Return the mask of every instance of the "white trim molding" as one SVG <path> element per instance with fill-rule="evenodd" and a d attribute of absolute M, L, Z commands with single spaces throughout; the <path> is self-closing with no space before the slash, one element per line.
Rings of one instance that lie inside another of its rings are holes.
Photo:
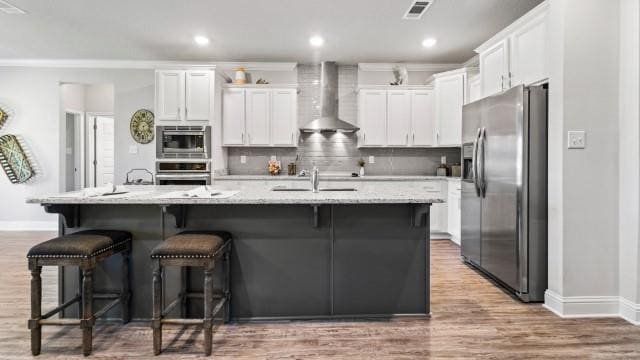
<path fill-rule="evenodd" d="M 364 71 L 393 71 L 396 67 L 401 66 L 405 67 L 409 71 L 428 71 L 430 72 L 435 71 L 439 72 L 454 69 L 461 66 L 460 64 L 454 63 L 358 63 L 359 70 Z"/>
<path fill-rule="evenodd" d="M 0 231 L 58 231 L 58 221 L 0 221 Z"/>
<path fill-rule="evenodd" d="M 560 317 L 565 318 L 615 317 L 619 317 L 635 325 L 640 325 L 640 305 L 618 296 L 583 296 L 563 297 L 548 289 L 545 293 L 545 302 L 543 306 Z"/>
<path fill-rule="evenodd" d="M 168 68 L 175 69 L 182 69 L 201 68 L 231 70 L 237 67 L 243 67 L 248 71 L 292 71 L 297 67 L 297 63 L 293 62 L 284 63 L 282 62 L 199 62 L 165 61 L 127 60 L 74 59 L 0 59 L 0 67 L 24 67 L 47 68 L 74 68 L 97 69 L 164 69 Z"/>
<path fill-rule="evenodd" d="M 620 303 L 620 307 L 619 311 L 622 318 L 631 323 L 635 325 L 640 325 L 640 304 L 634 303 L 627 299 L 620 297 L 619 301 Z"/>

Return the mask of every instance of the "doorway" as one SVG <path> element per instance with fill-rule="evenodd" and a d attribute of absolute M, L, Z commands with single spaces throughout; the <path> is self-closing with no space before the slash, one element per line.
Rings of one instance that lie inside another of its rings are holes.
<path fill-rule="evenodd" d="M 61 91 L 61 101 L 63 106 L 62 125 L 64 129 L 64 141 L 62 141 L 62 147 L 64 163 L 62 174 L 63 181 L 60 185 L 64 191 L 72 191 L 90 187 L 102 186 L 108 183 L 114 183 L 115 177 L 115 127 L 113 103 L 114 95 L 113 84 L 90 84 L 64 83 L 60 85 Z"/>

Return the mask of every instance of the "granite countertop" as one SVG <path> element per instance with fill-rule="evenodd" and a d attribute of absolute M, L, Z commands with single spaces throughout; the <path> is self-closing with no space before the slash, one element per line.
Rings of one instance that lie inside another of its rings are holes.
<path fill-rule="evenodd" d="M 93 197 L 85 197 L 79 192 L 73 192 L 32 197 L 27 199 L 27 203 L 46 204 L 155 204 L 227 204 L 232 205 L 239 204 L 412 204 L 443 203 L 443 199 L 437 198 L 420 186 L 404 186 L 392 183 L 382 183 L 352 191 L 332 191 L 316 193 L 309 191 L 271 191 L 273 185 L 253 185 L 245 187 L 234 187 L 215 184 L 213 188 L 224 190 L 240 190 L 237 194 L 227 198 L 162 198 L 162 196 L 174 191 L 192 189 L 196 186 L 123 186 L 129 193 L 116 195 Z"/>
<path fill-rule="evenodd" d="M 321 181 L 374 181 L 414 181 L 437 180 L 460 180 L 460 178 L 426 175 L 409 175 L 405 176 L 401 175 L 368 175 L 361 177 L 354 177 L 347 175 L 322 175 L 321 173 L 320 178 Z M 234 180 L 238 181 L 243 180 L 250 180 L 299 181 L 309 181 L 309 177 L 304 177 L 285 175 L 279 175 L 275 176 L 269 175 L 220 175 L 214 177 L 214 182 L 218 180 Z"/>

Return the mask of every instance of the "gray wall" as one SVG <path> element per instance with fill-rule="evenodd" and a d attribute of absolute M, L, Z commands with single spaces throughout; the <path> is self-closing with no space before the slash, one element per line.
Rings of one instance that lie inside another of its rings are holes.
<path fill-rule="evenodd" d="M 267 174 L 267 161 L 274 155 L 282 162 L 284 170 L 288 163 L 299 157 L 298 168 L 311 168 L 315 165 L 325 172 L 333 172 L 342 173 L 359 171 L 357 161 L 363 157 L 367 162 L 370 155 L 375 156 L 375 163 L 364 166 L 368 175 L 434 175 L 441 156 L 445 155 L 449 164 L 460 161 L 460 151 L 456 149 L 404 149 L 400 148 L 370 149 L 358 149 L 356 135 L 339 133 L 314 133 L 312 134 L 302 134 L 297 148 L 230 148 L 228 165 L 230 174 Z M 320 67 L 316 65 L 299 65 L 297 70 L 299 90 L 298 101 L 298 122 L 301 126 L 319 116 L 319 89 Z M 357 123 L 357 101 L 358 69 L 356 65 L 339 65 L 339 117 L 347 122 Z M 241 164 L 239 158 L 243 155 L 247 155 L 247 164 Z"/>

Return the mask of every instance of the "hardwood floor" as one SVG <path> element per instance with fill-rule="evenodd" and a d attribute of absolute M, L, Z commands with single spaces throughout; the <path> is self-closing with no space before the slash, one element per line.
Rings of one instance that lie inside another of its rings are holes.
<path fill-rule="evenodd" d="M 218 327 L 214 333 L 214 357 L 231 359 L 278 358 L 298 359 L 321 358 L 391 358 L 395 359 L 438 358 L 493 359 L 560 358 L 564 359 L 609 358 L 629 359 L 640 358 L 640 328 L 615 318 L 585 319 L 560 319 L 538 304 L 526 305 L 515 300 L 458 260 L 459 248 L 449 241 L 433 241 L 432 246 L 432 317 L 428 319 L 402 319 L 387 321 L 329 321 L 232 324 Z M 29 334 L 26 325 L 29 309 L 28 291 L 29 279 L 25 254 L 30 246 L 54 234 L 0 232 L 0 242 L 3 246 L 0 261 L 0 359 L 30 359 Z M 98 324 L 94 332 L 94 351 L 92 357 L 110 359 L 153 358 L 151 332 L 146 323 L 131 323 L 125 326 L 117 324 Z M 75 327 L 61 328 L 47 327 L 43 331 L 42 359 L 82 358 L 80 329 Z M 164 345 L 169 347 L 160 358 L 185 359 L 202 357 L 202 333 L 199 327 L 184 328 L 175 326 L 164 331 Z M 48 272 L 44 279 L 46 301 L 52 306 L 55 301 L 55 272 Z"/>

